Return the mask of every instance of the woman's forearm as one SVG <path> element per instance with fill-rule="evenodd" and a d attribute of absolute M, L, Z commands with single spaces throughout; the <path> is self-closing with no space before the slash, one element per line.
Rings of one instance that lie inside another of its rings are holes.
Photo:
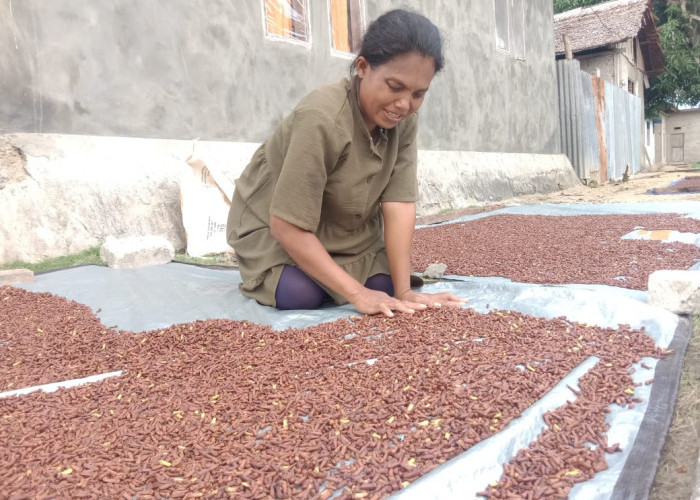
<path fill-rule="evenodd" d="M 390 267 L 392 280 L 394 285 L 395 297 L 400 299 L 403 294 L 410 289 L 410 254 L 416 217 L 415 202 L 384 202 L 381 207 L 384 220 L 384 228 L 386 251 Z"/>
<path fill-rule="evenodd" d="M 331 257 L 318 238 L 312 233 L 296 226 L 275 216 L 270 216 L 270 227 L 272 235 L 282 246 L 289 255 L 304 272 L 324 285 L 350 301 L 350 297 L 360 292 L 364 289 L 363 285 L 342 269 Z"/>

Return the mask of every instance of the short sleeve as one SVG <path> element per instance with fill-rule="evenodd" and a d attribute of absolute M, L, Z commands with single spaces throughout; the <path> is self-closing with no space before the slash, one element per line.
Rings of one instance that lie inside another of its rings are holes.
<path fill-rule="evenodd" d="M 273 193 L 269 213 L 305 230 L 315 232 L 319 224 L 325 188 L 328 176 L 338 161 L 349 141 L 348 136 L 325 112 L 315 109 L 295 110 L 285 140 L 284 157 L 278 180 Z"/>
<path fill-rule="evenodd" d="M 417 127 L 418 115 L 415 113 L 405 120 L 405 125 L 399 129 L 398 148 L 397 158 L 387 186 L 381 196 L 380 201 L 388 202 L 392 201 L 403 202 L 416 202 L 418 197 L 417 174 Z"/>

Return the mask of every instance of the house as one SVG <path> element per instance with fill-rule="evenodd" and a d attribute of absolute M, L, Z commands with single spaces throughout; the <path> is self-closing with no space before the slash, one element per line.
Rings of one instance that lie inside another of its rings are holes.
<path fill-rule="evenodd" d="M 586 183 L 588 179 L 605 181 L 619 178 L 631 168 L 633 174 L 643 166 L 650 167 L 654 162 L 654 144 L 650 124 L 646 123 L 644 115 L 644 89 L 650 87 L 649 79 L 663 72 L 665 65 L 651 0 L 615 0 L 591 6 L 573 9 L 554 16 L 554 33 L 555 53 L 560 77 L 560 107 L 565 115 L 569 110 L 571 92 L 561 87 L 569 79 L 561 77 L 562 72 L 580 71 L 591 76 L 582 80 L 584 91 L 575 98 L 585 100 L 579 107 L 588 112 L 581 123 L 573 124 L 573 129 L 580 128 L 584 145 L 579 145 L 577 140 L 570 141 L 565 134 L 562 138 L 562 148 L 570 158 L 580 178 Z M 575 69 L 562 63 L 568 60 L 575 60 Z M 581 121 L 577 110 L 572 110 L 572 119 Z M 564 130 L 569 124 L 565 119 L 560 125 Z M 561 102 L 563 94 L 570 96 Z"/>
<path fill-rule="evenodd" d="M 201 155 L 215 150 L 228 176 L 235 179 L 250 158 L 251 152 L 308 91 L 348 76 L 360 35 L 370 20 L 399 5 L 425 13 L 445 34 L 446 69 L 434 78 L 419 115 L 419 215 L 493 202 L 526 193 L 552 191 L 578 182 L 567 158 L 560 153 L 551 0 L 447 0 L 443 2 L 420 0 L 242 0 L 223 2 L 151 2 L 78 0 L 69 2 L 2 2 L 0 15 L 0 133 L 11 134 L 8 141 L 25 155 L 29 172 L 36 157 L 49 157 L 49 166 L 41 165 L 35 192 L 7 187 L 0 192 L 0 242 L 10 242 L 0 250 L 0 261 L 21 258 L 28 260 L 80 251 L 109 234 L 179 234 L 172 244 L 180 249 L 185 235 L 179 220 L 178 168 L 193 150 L 192 139 L 199 138 L 195 152 Z M 48 217 L 18 215 L 11 206 L 45 206 L 43 188 L 66 184 Z M 104 184 L 99 198 L 88 182 L 67 184 L 77 178 Z M 155 206 L 167 207 L 167 215 L 149 216 Z M 95 217 L 111 210 L 115 217 Z M 81 194 L 67 194 L 82 185 Z"/>
<path fill-rule="evenodd" d="M 656 144 L 656 162 L 661 164 L 674 163 L 687 163 L 691 164 L 700 163 L 700 107 L 690 109 L 682 109 L 661 113 L 661 117 L 654 124 L 654 133 Z"/>
<path fill-rule="evenodd" d="M 566 58 L 567 50 L 581 63 L 581 69 L 627 90 L 642 100 L 642 109 L 644 100 L 644 89 L 649 87 L 649 79 L 664 72 L 665 65 L 651 0 L 615 0 L 591 6 L 573 9 L 554 16 L 554 37 L 556 59 Z"/>
<path fill-rule="evenodd" d="M 349 67 L 366 24 L 398 3 L 390 0 L 238 0 L 234 2 L 133 2 L 126 0 L 99 2 L 83 1 L 42 4 L 16 2 L 0 5 L 0 116 L 0 131 L 15 132 L 111 135 L 147 138 L 219 140 L 249 142 L 264 141 L 274 125 L 310 90 L 349 75 Z M 411 0 L 399 4 L 423 13 L 442 29 L 446 40 L 446 70 L 436 77 L 421 112 L 421 147 L 433 150 L 542 154 L 556 153 L 556 83 L 552 49 L 552 0 L 488 0 L 436 2 Z"/>

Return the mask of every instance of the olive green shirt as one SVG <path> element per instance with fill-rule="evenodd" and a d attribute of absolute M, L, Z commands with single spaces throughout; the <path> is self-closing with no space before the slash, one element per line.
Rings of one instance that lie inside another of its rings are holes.
<path fill-rule="evenodd" d="M 249 164 L 236 181 L 227 227 L 227 240 L 236 252 L 242 279 L 241 292 L 265 305 L 275 305 L 275 292 L 283 266 L 296 264 L 270 233 L 270 214 L 316 235 L 335 262 L 362 284 L 373 274 L 390 272 L 385 250 L 380 203 L 384 201 L 415 202 L 417 198 L 416 149 L 417 116 L 414 112 L 391 130 L 382 130 L 378 143 L 374 144 L 364 123 L 353 82 L 345 79 L 338 83 L 321 87 L 304 97 L 289 116 L 285 118 L 272 135 L 255 153 Z M 347 302 L 343 297 L 324 287 L 338 303 Z"/>

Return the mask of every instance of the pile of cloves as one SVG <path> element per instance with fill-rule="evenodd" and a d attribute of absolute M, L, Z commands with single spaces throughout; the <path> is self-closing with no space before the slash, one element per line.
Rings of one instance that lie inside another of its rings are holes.
<path fill-rule="evenodd" d="M 637 229 L 656 230 L 672 230 L 700 235 L 700 220 L 673 214 L 557 216 L 541 216 L 500 214 L 470 221 L 423 228 L 415 232 L 411 264 L 414 270 L 421 271 L 434 262 L 447 264 L 446 274 L 465 276 L 493 276 L 504 277 L 519 282 L 547 284 L 603 284 L 632 289 L 647 290 L 648 275 L 659 269 L 688 269 L 700 260 L 700 250 L 697 246 L 685 243 L 620 238 Z"/>
<path fill-rule="evenodd" d="M 218 498 L 330 498 L 384 498 L 505 427 L 590 355 L 602 359 L 580 382 L 580 395 L 572 394 L 572 403 L 544 416 L 545 434 L 504 468 L 504 478 L 495 486 L 484 485 L 484 494 L 496 498 L 562 491 L 605 467 L 605 452 L 613 452 L 600 416 L 610 404 L 632 405 L 635 392 L 628 373 L 643 356 L 664 357 L 647 333 L 623 325 L 615 329 L 577 324 L 564 318 L 544 319 L 502 310 L 481 314 L 469 309 L 441 308 L 393 318 L 354 317 L 301 329 L 276 330 L 247 322 L 227 320 L 198 321 L 140 334 L 104 328 L 88 308 L 56 296 L 0 287 L 0 391 L 120 369 L 124 374 L 78 387 L 0 398 L 0 481 L 2 498 Z M 580 446 L 582 442 L 600 443 L 590 454 Z"/>

